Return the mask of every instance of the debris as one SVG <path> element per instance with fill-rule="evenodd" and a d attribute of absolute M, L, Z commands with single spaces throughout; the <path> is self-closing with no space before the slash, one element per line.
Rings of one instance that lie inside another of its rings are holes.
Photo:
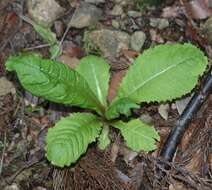
<path fill-rule="evenodd" d="M 162 104 L 158 107 L 158 111 L 162 118 L 166 120 L 168 119 L 168 118 L 169 104 Z"/>
<path fill-rule="evenodd" d="M 175 104 L 176 104 L 176 107 L 179 114 L 181 115 L 185 108 L 189 102 L 192 96 L 191 94 L 191 96 L 178 100 L 177 100 Z"/>

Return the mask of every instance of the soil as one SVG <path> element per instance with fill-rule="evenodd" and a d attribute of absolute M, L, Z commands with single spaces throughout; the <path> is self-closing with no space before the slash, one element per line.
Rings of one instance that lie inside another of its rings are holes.
<path fill-rule="evenodd" d="M 113 144 L 104 151 L 99 151 L 95 144 L 90 145 L 88 150 L 74 166 L 61 169 L 53 166 L 49 163 L 45 157 L 45 138 L 48 128 L 52 127 L 59 118 L 80 109 L 78 108 L 69 108 L 54 104 L 35 97 L 25 92 L 19 83 L 14 73 L 7 73 L 4 65 L 7 58 L 11 55 L 27 50 L 39 52 L 45 57 L 49 57 L 48 47 L 40 48 L 34 48 L 44 43 L 40 37 L 29 24 L 22 21 L 17 14 L 27 14 L 26 2 L 20 0 L 2 0 L 0 3 L 0 76 L 6 76 L 15 86 L 16 90 L 16 94 L 10 93 L 0 97 L 0 189 L 5 190 L 75 190 L 126 190 L 136 190 L 165 189 L 169 190 L 180 189 L 180 190 L 187 189 L 208 190 L 212 188 L 212 94 L 207 100 L 192 121 L 181 142 L 177 150 L 173 163 L 166 162 L 159 157 L 160 151 L 167 136 L 179 117 L 177 109 L 173 108 L 173 102 L 169 103 L 170 107 L 168 111 L 168 119 L 164 120 L 158 112 L 159 105 L 155 104 L 147 105 L 143 105 L 141 109 L 134 110 L 134 118 L 146 114 L 150 116 L 153 124 L 161 136 L 161 141 L 157 143 L 158 150 L 148 153 L 139 153 L 135 158 L 129 159 L 125 159 L 133 154 L 130 152 L 126 153 L 125 148 L 121 144 L 122 140 L 117 135 L 117 131 L 112 131 L 111 134 Z M 206 39 L 201 35 L 197 29 L 205 20 L 194 20 L 184 14 L 178 14 L 174 17 L 169 18 L 170 23 L 168 28 L 160 30 L 149 25 L 149 18 L 161 17 L 163 10 L 168 7 L 177 8 L 184 6 L 178 1 L 165 1 L 159 5 L 153 8 L 146 8 L 143 12 L 141 17 L 136 18 L 125 19 L 126 32 L 130 33 L 134 32 L 133 22 L 148 35 L 143 48 L 144 49 L 149 48 L 151 44 L 182 42 L 191 42 L 202 49 L 208 57 L 210 62 L 212 55 L 211 48 Z M 70 29 L 66 37 L 66 40 L 76 44 L 77 48 L 71 51 L 71 57 L 81 57 L 86 54 L 83 49 L 83 44 L 76 41 L 76 36 L 82 39 L 82 32 L 88 29 Z M 111 25 L 111 16 L 107 15 L 114 3 L 111 1 L 107 1 L 99 6 L 103 11 L 105 15 L 104 19 L 101 24 L 105 26 Z M 65 25 L 66 21 L 73 14 L 73 10 L 67 0 L 58 1 L 63 7 L 67 7 L 67 11 L 65 15 L 58 19 Z M 128 51 L 123 53 L 120 58 L 126 60 L 124 56 L 136 57 L 137 53 L 133 51 Z M 113 69 L 113 73 L 121 70 L 126 69 L 126 65 L 118 65 L 118 69 Z M 161 178 L 157 178 L 157 170 L 161 169 L 165 175 Z M 160 162 L 164 162 L 170 167 L 166 168 L 161 168 Z M 125 8 L 127 10 L 136 9 L 131 5 Z M 115 161 L 111 159 L 115 157 Z M 194 92 L 198 90 L 197 87 Z"/>

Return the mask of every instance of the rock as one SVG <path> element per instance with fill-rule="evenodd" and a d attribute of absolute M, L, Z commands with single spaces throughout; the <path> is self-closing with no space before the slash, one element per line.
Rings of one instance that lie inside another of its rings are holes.
<path fill-rule="evenodd" d="M 139 119 L 143 122 L 147 124 L 152 125 L 153 123 L 153 118 L 148 114 L 142 114 Z"/>
<path fill-rule="evenodd" d="M 161 30 L 169 26 L 169 22 L 168 19 L 162 18 L 151 18 L 150 21 L 150 26 L 155 27 Z"/>
<path fill-rule="evenodd" d="M 127 14 L 128 16 L 134 18 L 141 17 L 142 15 L 142 13 L 141 12 L 130 10 L 132 11 L 128 11 Z"/>
<path fill-rule="evenodd" d="M 2 96 L 6 95 L 10 93 L 15 94 L 16 92 L 15 88 L 12 82 L 11 82 L 5 77 L 1 77 L 0 80 L 0 96 Z"/>
<path fill-rule="evenodd" d="M 98 48 L 103 52 L 104 56 L 109 57 L 117 57 L 123 48 L 124 49 L 129 49 L 130 37 L 127 33 L 119 31 L 112 30 L 106 29 L 101 29 L 99 30 L 95 30 L 90 33 L 89 37 Z"/>
<path fill-rule="evenodd" d="M 3 189 L 6 190 L 20 190 L 20 189 L 17 184 L 13 184 L 8 186 L 7 186 Z"/>
<path fill-rule="evenodd" d="M 105 0 L 85 0 L 86 3 L 93 3 L 94 4 L 105 3 Z"/>
<path fill-rule="evenodd" d="M 158 113 L 160 114 L 163 119 L 167 120 L 168 118 L 169 104 L 161 104 L 158 109 Z"/>
<path fill-rule="evenodd" d="M 87 26 L 95 25 L 101 17 L 102 15 L 102 10 L 98 8 L 94 5 L 93 5 L 86 3 L 81 3 L 80 5 L 75 11 L 73 15 L 69 24 L 71 27 L 80 28 L 89 27 Z"/>
<path fill-rule="evenodd" d="M 203 26 L 203 32 L 207 38 L 210 45 L 212 45 L 212 17 L 210 17 L 205 23 Z"/>
<path fill-rule="evenodd" d="M 34 188 L 32 189 L 34 190 L 48 190 L 46 188 L 39 186 Z"/>
<path fill-rule="evenodd" d="M 146 37 L 145 33 L 141 31 L 136 31 L 138 32 L 134 32 L 131 37 L 130 44 L 131 48 L 136 51 L 140 52 L 143 45 L 146 39 Z"/>
<path fill-rule="evenodd" d="M 60 6 L 55 0 L 28 0 L 28 10 L 29 14 L 33 19 L 35 21 L 40 24 L 44 26 L 49 27 L 53 24 L 54 21 L 64 13 L 65 9 Z"/>
<path fill-rule="evenodd" d="M 123 9 L 122 6 L 118 5 L 115 5 L 111 11 L 110 10 L 110 15 L 116 16 L 120 16 L 123 15 L 124 11 L 123 13 Z"/>
<path fill-rule="evenodd" d="M 114 28 L 119 29 L 120 25 L 118 21 L 114 20 L 112 20 L 112 23 L 111 23 Z"/>
<path fill-rule="evenodd" d="M 131 0 L 113 0 L 115 4 L 118 4 L 122 6 L 131 5 L 132 5 L 135 3 Z"/>

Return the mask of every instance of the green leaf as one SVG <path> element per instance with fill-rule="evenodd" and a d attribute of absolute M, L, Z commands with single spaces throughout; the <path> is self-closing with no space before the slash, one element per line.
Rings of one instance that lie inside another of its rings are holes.
<path fill-rule="evenodd" d="M 130 117 L 131 113 L 130 109 L 135 108 L 139 108 L 140 106 L 126 98 L 122 98 L 124 99 L 121 99 L 112 103 L 109 107 L 105 114 L 107 119 L 113 119 L 118 117 L 120 113 L 121 114 L 125 115 Z"/>
<path fill-rule="evenodd" d="M 100 135 L 99 134 L 98 143 L 98 147 L 102 150 L 103 150 L 110 144 L 109 131 L 109 126 L 105 125 L 104 125 Z"/>
<path fill-rule="evenodd" d="M 84 58 L 80 60 L 80 64 L 77 66 L 76 70 L 85 78 L 91 89 L 101 103 L 106 107 L 107 105 L 107 100 L 106 102 L 108 91 L 108 87 L 110 75 L 109 74 L 109 64 L 103 58 L 95 56 L 89 55 L 91 56 L 84 57 Z"/>
<path fill-rule="evenodd" d="M 147 50 L 136 59 L 133 65 L 130 66 L 130 68 L 119 87 L 117 95 L 113 103 L 122 99 L 128 98 L 132 102 L 136 103 L 147 102 L 147 103 L 154 102 L 170 101 L 174 99 L 182 96 L 190 92 L 194 88 L 197 83 L 199 75 L 202 75 L 206 68 L 207 64 L 207 59 L 204 55 L 199 49 L 194 46 L 190 44 L 175 44 L 173 45 L 159 45 L 154 48 Z"/>
<path fill-rule="evenodd" d="M 50 29 L 51 28 L 46 28 L 32 21 L 32 24 L 37 33 L 39 33 L 39 34 L 43 39 L 43 40 L 51 45 L 49 51 L 51 55 L 51 59 L 55 59 L 57 57 L 61 55 L 61 47 L 57 39 L 56 38 L 55 32 L 54 34 Z"/>
<path fill-rule="evenodd" d="M 43 25 L 38 24 L 29 18 L 23 15 L 19 15 L 21 18 L 22 19 L 33 26 L 34 30 L 40 35 L 45 42 L 47 42 L 50 47 L 50 52 L 52 60 L 53 59 L 57 57 L 61 54 L 61 46 L 56 37 L 56 34 L 52 32 L 50 28 L 42 26 Z"/>
<path fill-rule="evenodd" d="M 194 46 L 190 44 L 185 44 L 183 45 L 178 44 L 174 45 L 160 45 L 146 51 L 136 59 L 134 64 L 130 68 L 126 76 L 123 80 L 118 91 L 118 98 L 127 97 L 137 103 L 144 102 L 152 102 L 156 101 L 158 102 L 170 100 L 181 96 L 189 92 L 194 88 L 197 83 L 198 77 L 204 72 L 207 65 L 207 59 L 204 55 L 199 49 Z"/>
<path fill-rule="evenodd" d="M 50 29 L 51 28 L 46 28 L 40 25 L 35 23 L 36 22 L 30 21 L 34 28 L 37 33 L 42 37 L 44 41 L 50 44 L 54 44 L 58 42 L 56 38 L 55 32 L 54 34 Z"/>
<path fill-rule="evenodd" d="M 60 45 L 58 44 L 60 43 L 56 43 L 50 47 L 49 51 L 51 55 L 51 59 L 54 59 L 58 57 L 62 54 L 62 50 Z"/>
<path fill-rule="evenodd" d="M 149 126 L 138 119 L 134 119 L 127 123 L 120 121 L 113 124 L 112 123 L 113 127 L 117 128 L 120 130 L 123 137 L 126 142 L 127 146 L 133 150 L 138 152 L 142 150 L 148 152 L 146 151 L 151 151 L 157 148 L 155 144 L 156 140 L 160 140 L 160 137 L 153 127 Z"/>
<path fill-rule="evenodd" d="M 103 108 L 96 98 L 92 91 L 90 89 L 87 83 L 83 77 L 75 71 L 70 69 L 69 67 L 61 63 L 55 61 L 42 58 L 36 54 L 23 54 L 11 57 L 7 60 L 6 65 L 7 70 L 16 72 L 21 83 L 26 90 L 30 91 L 33 95 L 37 96 L 42 97 L 50 101 L 58 103 L 62 103 L 66 105 L 72 105 L 79 106 L 83 108 L 88 108 L 101 112 Z"/>
<path fill-rule="evenodd" d="M 89 144 L 95 141 L 99 134 L 101 130 L 102 123 L 97 119 L 95 115 L 91 114 L 81 113 L 76 113 L 64 118 L 62 118 L 54 127 L 49 129 L 47 134 L 46 141 L 46 150 L 48 159 L 52 164 L 60 167 L 69 166 L 77 161 L 82 154 L 86 152 L 88 145 Z"/>

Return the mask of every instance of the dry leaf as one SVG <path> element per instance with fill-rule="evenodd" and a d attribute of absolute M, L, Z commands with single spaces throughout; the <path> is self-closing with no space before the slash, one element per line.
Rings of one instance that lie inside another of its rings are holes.
<path fill-rule="evenodd" d="M 63 54 L 65 55 L 61 55 L 57 60 L 65 64 L 71 68 L 72 69 L 74 69 L 79 63 L 79 59 L 75 57 L 71 57 L 67 55 Z"/>
<path fill-rule="evenodd" d="M 212 8 L 209 6 L 211 2 L 211 0 L 194 0 L 190 2 L 186 5 L 186 8 L 189 15 L 190 16 L 195 19 L 204 19 L 212 15 Z"/>
<path fill-rule="evenodd" d="M 127 70 L 119 70 L 121 71 L 113 72 L 111 76 L 109 88 L 108 95 L 108 100 L 110 103 L 115 96 L 119 85 Z"/>
<path fill-rule="evenodd" d="M 65 53 L 63 54 L 66 54 L 70 57 L 74 57 L 81 58 L 85 55 L 84 51 L 80 48 L 79 47 L 75 47 L 71 46 L 73 47 L 68 47 L 64 48 L 63 52 Z"/>

